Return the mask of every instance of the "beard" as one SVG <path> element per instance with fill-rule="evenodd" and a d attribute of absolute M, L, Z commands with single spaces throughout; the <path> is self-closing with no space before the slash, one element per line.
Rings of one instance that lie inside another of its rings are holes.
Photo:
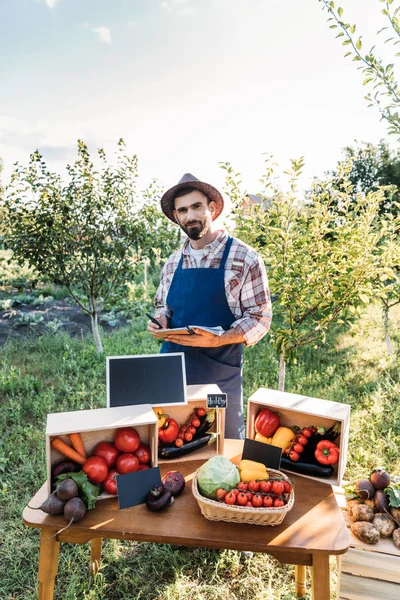
<path fill-rule="evenodd" d="M 185 225 L 180 225 L 182 229 L 189 238 L 193 240 L 198 240 L 205 235 L 209 231 L 210 225 L 206 220 L 204 222 L 198 221 L 193 221 Z M 190 227 L 187 225 L 192 225 Z"/>

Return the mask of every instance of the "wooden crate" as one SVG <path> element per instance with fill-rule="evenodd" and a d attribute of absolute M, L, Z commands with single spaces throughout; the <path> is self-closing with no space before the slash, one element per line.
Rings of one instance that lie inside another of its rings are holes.
<path fill-rule="evenodd" d="M 207 408 L 207 394 L 218 394 L 222 392 L 216 384 L 210 384 L 206 385 L 191 385 L 187 386 L 187 393 L 188 405 L 174 406 L 162 405 L 163 412 L 167 414 L 181 425 L 185 423 L 196 408 L 202 407 Z M 225 414 L 225 409 L 217 409 L 216 419 L 209 431 L 217 434 L 217 438 L 215 442 L 208 446 L 201 448 L 179 458 L 171 459 L 167 459 L 159 458 L 159 464 L 176 463 L 187 461 L 199 460 L 206 461 L 213 456 L 223 454 L 224 446 Z"/>
<path fill-rule="evenodd" d="M 400 598 L 400 551 L 395 547 L 391 538 L 386 539 L 382 538 L 376 545 L 369 545 L 362 542 L 355 537 L 349 529 L 350 541 L 349 551 L 338 560 L 339 575 L 337 600 L 395 600 Z M 350 529 L 350 523 L 347 510 L 345 510 L 345 501 L 342 488 L 334 488 L 335 496 L 339 505 L 343 510 L 343 514 L 346 524 Z"/>
<path fill-rule="evenodd" d="M 255 438 L 255 419 L 260 409 L 265 407 L 280 414 L 281 425 L 291 427 L 296 425 L 301 428 L 312 425 L 321 426 L 328 428 L 337 422 L 341 423 L 341 433 L 335 442 L 340 447 L 340 458 L 338 464 L 334 466 L 333 476 L 329 478 L 320 478 L 307 475 L 298 475 L 332 485 L 340 485 L 346 467 L 350 418 L 350 405 L 294 394 L 264 388 L 260 388 L 249 398 L 247 418 L 247 437 L 251 439 Z M 293 472 L 286 469 L 281 469 L 289 473 Z"/>
<path fill-rule="evenodd" d="M 116 430 L 122 427 L 134 427 L 140 435 L 141 441 L 150 447 L 152 456 L 151 467 L 158 466 L 157 450 L 158 434 L 157 419 L 150 405 L 106 408 L 59 413 L 52 413 L 47 416 L 46 439 L 46 456 L 48 491 L 51 492 L 51 472 L 53 465 L 66 458 L 51 446 L 52 438 L 59 437 L 70 445 L 68 434 L 80 432 L 87 456 L 91 455 L 97 443 L 101 441 L 113 441 Z M 103 493 L 99 498 L 104 498 L 109 496 Z"/>

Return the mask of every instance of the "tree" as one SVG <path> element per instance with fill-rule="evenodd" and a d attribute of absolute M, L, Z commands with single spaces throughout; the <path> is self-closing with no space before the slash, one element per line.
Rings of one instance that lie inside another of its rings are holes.
<path fill-rule="evenodd" d="M 336 191 L 332 195 L 332 182 L 328 179 L 315 185 L 306 202 L 299 198 L 297 182 L 303 166 L 303 160 L 292 161 L 288 192 L 283 193 L 274 183 L 274 168 L 267 157 L 265 174 L 260 181 L 264 185 L 260 196 L 273 198 L 271 206 L 266 211 L 259 205 L 253 205 L 247 212 L 240 209 L 245 195 L 240 188 L 240 174 L 235 172 L 229 163 L 221 163 L 221 167 L 226 170 L 226 190 L 234 207 L 235 230 L 237 235 L 259 251 L 265 262 L 272 292 L 276 297 L 271 333 L 271 338 L 280 360 L 278 389 L 284 390 L 286 362 L 294 357 L 298 348 L 325 341 L 326 332 L 332 324 L 349 320 L 360 306 L 368 302 L 373 293 L 373 281 L 380 276 L 390 278 L 394 276 L 391 266 L 398 248 L 394 241 L 400 223 L 391 215 L 389 219 L 379 216 L 380 205 L 384 200 L 382 189 L 365 195 L 359 192 L 355 201 L 350 194 L 352 187 L 349 181 L 344 183 L 344 191 Z M 349 170 L 349 165 L 342 165 L 343 174 Z"/>
<path fill-rule="evenodd" d="M 65 185 L 59 175 L 50 172 L 38 151 L 32 153 L 28 167 L 16 166 L 3 204 L 6 210 L 8 232 L 5 238 L 7 246 L 13 251 L 13 257 L 22 264 L 25 260 L 40 273 L 46 275 L 57 283 L 65 285 L 80 308 L 91 317 L 92 330 L 97 350 L 103 352 L 98 325 L 98 315 L 112 292 L 117 286 L 125 284 L 132 276 L 136 265 L 148 256 L 159 257 L 161 253 L 169 254 L 178 241 L 175 229 L 167 225 L 157 207 L 159 188 L 154 181 L 140 199 L 136 189 L 136 180 L 138 176 L 137 157 L 126 155 L 124 140 L 118 142 L 117 162 L 115 166 L 109 165 L 104 150 L 98 151 L 101 167 L 100 173 L 96 170 L 84 141 L 78 140 L 78 157 L 75 163 L 66 167 L 71 180 Z"/>
<path fill-rule="evenodd" d="M 338 29 L 337 38 L 342 38 L 342 44 L 346 50 L 345 57 L 350 57 L 359 64 L 358 68 L 364 75 L 363 85 L 372 87 L 372 91 L 367 94 L 366 99 L 370 106 L 374 106 L 381 113 L 381 118 L 387 122 L 389 133 L 400 136 L 400 117 L 399 113 L 400 103 L 400 90 L 395 73 L 395 61 L 400 55 L 396 47 L 400 42 L 400 21 L 399 16 L 400 6 L 394 7 L 394 0 L 378 0 L 385 7 L 381 10 L 387 24 L 378 31 L 378 35 L 382 34 L 389 35 L 383 43 L 392 45 L 394 53 L 393 62 L 385 65 L 383 61 L 376 53 L 376 46 L 372 47 L 367 53 L 363 54 L 363 47 L 362 36 L 356 35 L 356 24 L 347 23 L 342 19 L 344 11 L 342 7 L 336 7 L 335 2 L 328 0 L 319 0 L 323 5 L 323 9 L 327 11 L 329 15 L 330 29 Z"/>

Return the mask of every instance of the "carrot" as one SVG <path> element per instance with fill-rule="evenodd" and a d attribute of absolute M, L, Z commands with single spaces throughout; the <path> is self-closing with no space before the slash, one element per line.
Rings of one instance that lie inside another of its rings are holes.
<path fill-rule="evenodd" d="M 72 448 L 62 440 L 59 438 L 54 438 L 51 443 L 53 448 L 54 448 L 72 460 L 82 465 L 86 460 L 86 458 Z"/>
<path fill-rule="evenodd" d="M 69 434 L 69 438 L 74 449 L 80 454 L 84 457 L 86 458 L 86 454 L 82 439 L 79 433 L 71 433 L 73 434 Z"/>

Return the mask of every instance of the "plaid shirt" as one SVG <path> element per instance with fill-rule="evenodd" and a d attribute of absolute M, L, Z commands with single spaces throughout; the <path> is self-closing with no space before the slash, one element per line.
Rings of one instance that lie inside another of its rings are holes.
<path fill-rule="evenodd" d="M 228 304 L 235 318 L 231 327 L 243 336 L 247 347 L 256 343 L 269 331 L 272 318 L 272 308 L 267 276 L 264 264 L 257 252 L 236 238 L 233 238 L 232 245 L 225 266 L 225 291 Z M 167 296 L 171 285 L 174 274 L 182 254 L 184 255 L 182 268 L 197 268 L 196 262 L 189 249 L 189 239 L 186 240 L 182 247 L 169 257 L 162 271 L 160 283 L 155 298 L 156 317 L 163 314 L 171 318 L 172 313 L 166 303 Z M 228 235 L 223 229 L 217 233 L 215 240 L 206 246 L 199 267 L 204 268 L 219 268 Z"/>

